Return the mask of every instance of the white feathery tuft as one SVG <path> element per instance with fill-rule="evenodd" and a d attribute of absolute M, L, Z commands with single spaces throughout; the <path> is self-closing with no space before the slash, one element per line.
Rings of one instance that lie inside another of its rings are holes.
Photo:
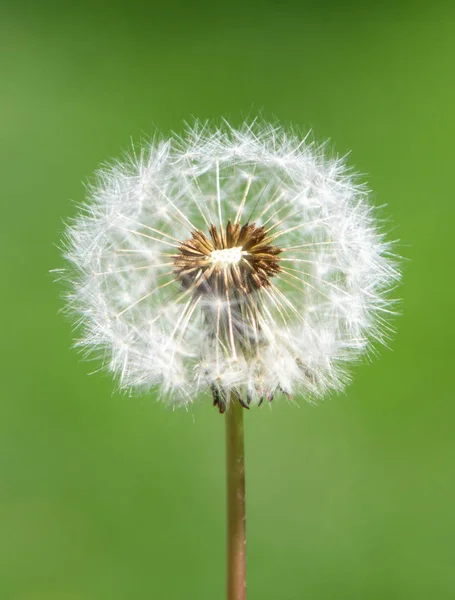
<path fill-rule="evenodd" d="M 208 124 L 195 124 L 183 136 L 150 145 L 134 157 L 100 171 L 87 204 L 66 230 L 66 255 L 70 265 L 62 276 L 70 282 L 69 308 L 76 316 L 81 336 L 77 344 L 90 354 L 101 356 L 107 369 L 116 375 L 122 389 L 146 392 L 157 386 L 168 403 L 185 406 L 203 392 L 210 392 L 221 411 L 234 395 L 246 406 L 272 399 L 279 392 L 289 397 L 302 393 L 308 400 L 320 398 L 332 390 L 342 391 L 348 381 L 348 365 L 369 349 L 372 340 L 386 341 L 390 328 L 387 320 L 393 312 L 389 293 L 401 276 L 389 244 L 381 233 L 365 187 L 359 184 L 342 159 L 326 157 L 324 149 L 272 125 L 246 125 L 237 130 L 227 124 L 214 131 Z M 243 243 L 229 242 L 228 223 L 246 232 Z M 257 236 L 248 247 L 248 236 Z"/>

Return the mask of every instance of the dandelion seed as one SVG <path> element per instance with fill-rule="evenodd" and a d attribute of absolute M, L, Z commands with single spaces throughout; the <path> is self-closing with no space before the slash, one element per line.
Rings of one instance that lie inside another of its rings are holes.
<path fill-rule="evenodd" d="M 196 125 L 183 136 L 150 146 L 125 164 L 117 164 L 100 172 L 86 207 L 67 229 L 66 255 L 71 264 L 66 274 L 73 287 L 68 299 L 81 327 L 80 347 L 103 356 L 107 368 L 118 377 L 121 389 L 147 391 L 157 387 L 168 402 L 185 405 L 202 392 L 210 393 L 221 413 L 234 397 L 244 406 L 259 405 L 279 395 L 292 397 L 298 393 L 311 400 L 334 390 L 342 390 L 348 381 L 347 365 L 368 350 L 371 340 L 385 341 L 390 328 L 385 318 L 392 311 L 388 293 L 400 277 L 389 244 L 379 230 L 364 187 L 358 184 L 341 159 L 327 157 L 324 149 L 271 125 L 245 126 L 238 130 L 228 126 L 212 131 L 207 125 Z"/>

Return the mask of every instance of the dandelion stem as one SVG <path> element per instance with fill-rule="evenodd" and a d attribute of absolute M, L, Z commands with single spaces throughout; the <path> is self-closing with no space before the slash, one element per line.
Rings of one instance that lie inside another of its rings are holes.
<path fill-rule="evenodd" d="M 245 494 L 244 434 L 243 415 L 244 410 L 237 398 L 233 397 L 229 403 L 226 414 L 226 456 L 227 478 L 227 600 L 246 600 L 246 527 Z"/>

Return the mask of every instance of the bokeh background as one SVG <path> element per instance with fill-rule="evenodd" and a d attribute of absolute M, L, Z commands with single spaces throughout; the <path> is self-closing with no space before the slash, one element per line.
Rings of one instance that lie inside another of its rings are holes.
<path fill-rule="evenodd" d="M 438 2 L 269 2 L 181 3 L 97 2 L 55 3 L 0 2 L 0 259 L 1 263 L 0 428 L 0 599 L 5 600 L 99 600 L 223 598 L 225 547 L 224 421 L 210 405 L 199 402 L 190 410 L 173 412 L 149 397 L 130 399 L 114 394 L 110 377 L 87 374 L 97 366 L 82 362 L 71 346 L 71 327 L 60 313 L 62 291 L 48 271 L 63 265 L 58 247 L 65 219 L 74 214 L 85 193 L 83 184 L 104 159 L 115 157 L 156 130 L 182 132 L 184 119 L 227 117 L 235 124 L 258 113 L 313 132 L 317 140 L 331 139 L 336 150 L 366 175 L 376 204 L 384 204 L 404 261 L 403 305 L 391 351 L 383 350 L 381 359 L 357 368 L 349 391 L 314 408 L 299 398 L 299 408 L 280 402 L 246 414 L 247 448 L 249 598 L 253 599 L 446 600 L 455 598 L 455 532 L 454 273 L 455 5 Z"/>

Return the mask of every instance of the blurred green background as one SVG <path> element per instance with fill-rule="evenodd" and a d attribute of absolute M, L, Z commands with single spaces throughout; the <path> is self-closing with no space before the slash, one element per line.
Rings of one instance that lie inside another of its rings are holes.
<path fill-rule="evenodd" d="M 103 160 L 121 155 L 131 144 L 156 131 L 183 131 L 183 119 L 228 117 L 235 125 L 255 113 L 313 131 L 317 140 L 331 139 L 339 154 L 352 149 L 349 161 L 365 174 L 377 204 L 385 204 L 404 257 L 403 310 L 391 348 L 370 365 L 356 368 L 355 381 L 346 394 L 314 408 L 299 399 L 299 408 L 278 402 L 247 414 L 248 561 L 250 598 L 265 600 L 455 599 L 455 480 L 454 326 L 453 317 L 454 273 L 455 5 L 437 2 L 381 3 L 350 2 L 157 4 L 123 3 L 0 3 L 1 326 L 0 479 L 0 600 L 99 600 L 224 598 L 225 514 L 223 418 L 207 403 L 174 413 L 149 397 L 130 399 L 114 394 L 110 377 L 86 375 L 95 368 L 71 350 L 72 328 L 59 313 L 62 290 L 47 271 L 62 266 L 58 245 L 64 224 L 85 194 L 83 184 Z"/>

